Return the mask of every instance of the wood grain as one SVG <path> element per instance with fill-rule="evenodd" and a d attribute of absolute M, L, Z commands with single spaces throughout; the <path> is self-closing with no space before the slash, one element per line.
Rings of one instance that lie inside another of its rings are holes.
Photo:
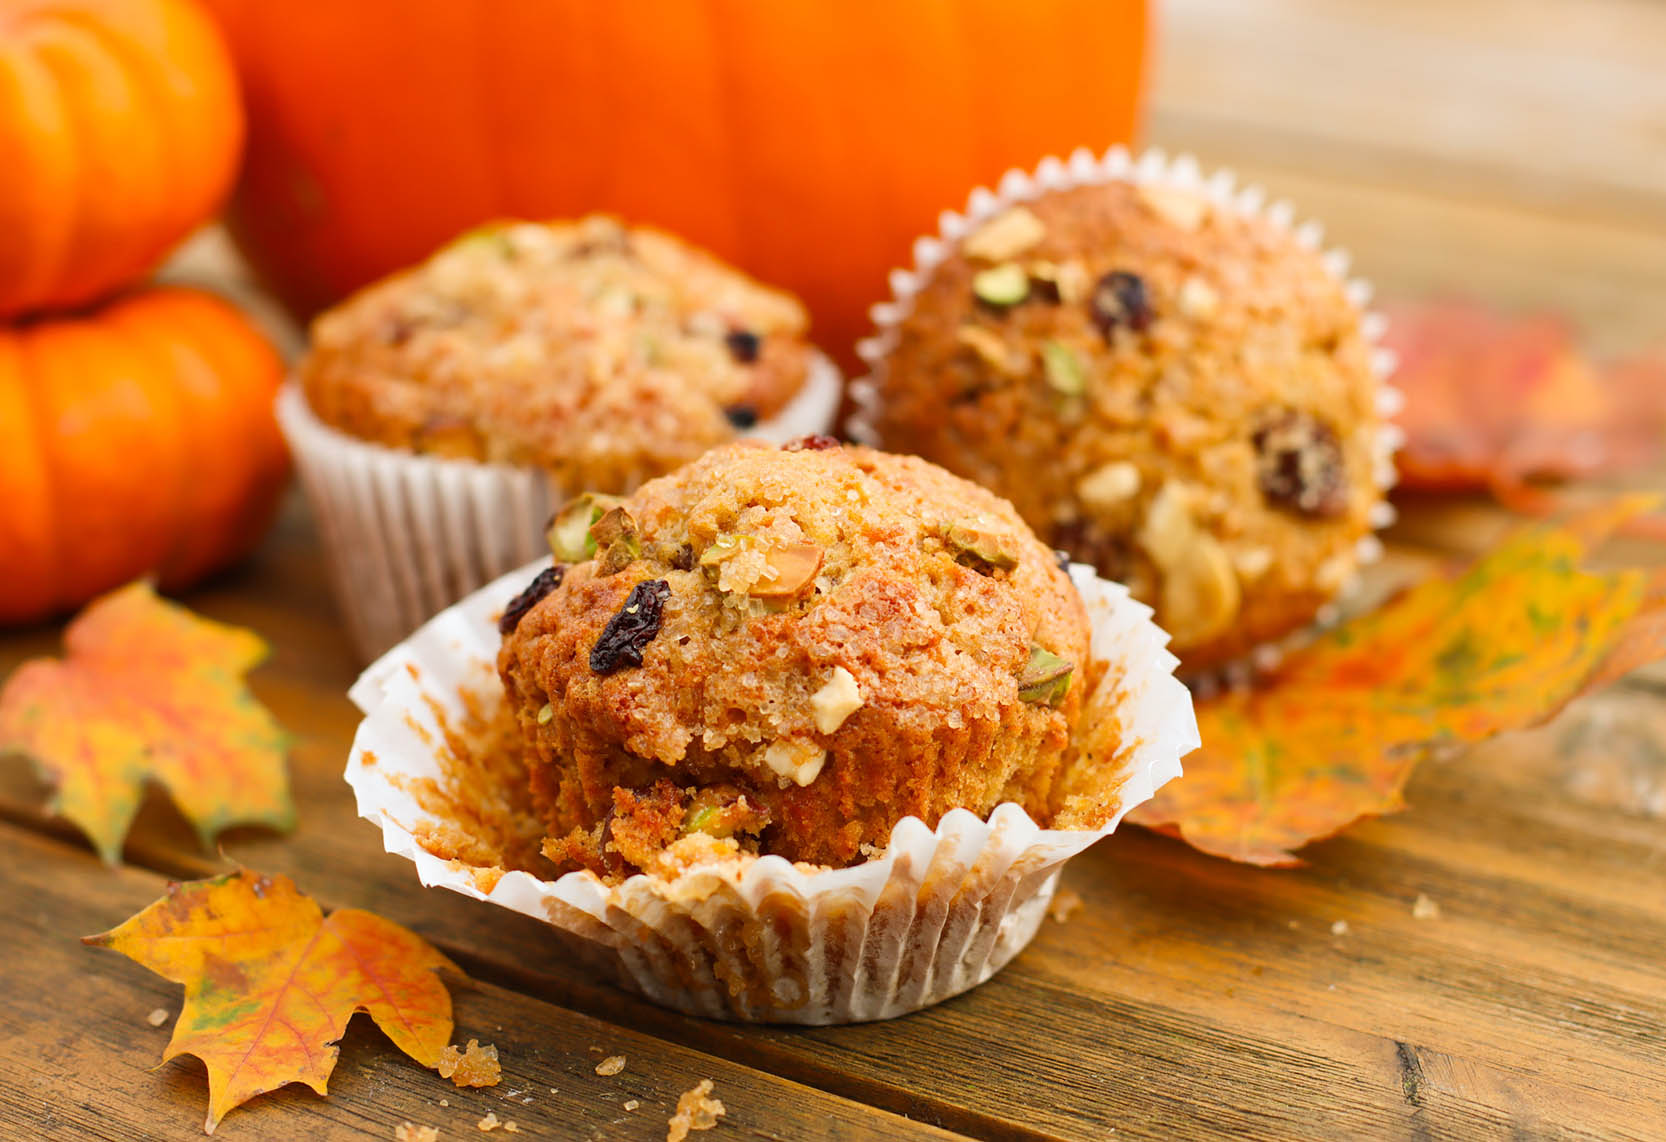
<path fill-rule="evenodd" d="M 470 1137 L 489 1111 L 530 1138 L 662 1139 L 679 1093 L 708 1077 L 726 1106 L 724 1135 L 762 1139 L 949 1139 L 954 1135 L 803 1087 L 738 1064 L 478 982 L 454 985 L 458 1042 L 474 1037 L 497 1045 L 504 1073 L 500 1085 L 463 1091 L 397 1053 L 364 1016 L 354 1018 L 325 1100 L 296 1085 L 261 1096 L 228 1115 L 217 1134 L 239 1138 L 390 1138 L 401 1121 L 441 1127 L 442 1137 Z M 0 1137 L 200 1138 L 207 1086 L 200 1064 L 187 1059 L 156 1067 L 180 1006 L 180 989 L 121 956 L 80 946 L 77 936 L 111 928 L 163 893 L 162 878 L 136 869 L 105 870 L 89 856 L 7 826 L 0 826 L 0 916 L 12 953 L 0 960 L 0 1034 Z M 611 1053 L 626 1056 L 626 1070 L 612 1078 L 595 1075 L 595 1064 Z M 171 1022 L 152 1028 L 146 1015 L 163 1008 Z"/>

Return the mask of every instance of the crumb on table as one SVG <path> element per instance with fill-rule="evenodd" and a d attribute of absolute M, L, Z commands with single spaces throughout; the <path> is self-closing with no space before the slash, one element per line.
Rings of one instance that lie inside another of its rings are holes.
<path fill-rule="evenodd" d="M 448 1045 L 442 1050 L 436 1069 L 442 1077 L 450 1078 L 458 1087 L 485 1087 L 497 1085 L 502 1079 L 497 1049 L 492 1045 L 481 1046 L 475 1038 L 468 1041 L 465 1051 L 460 1052 L 456 1046 Z"/>
<path fill-rule="evenodd" d="M 437 1142 L 439 1135 L 438 1128 L 431 1126 L 418 1126 L 409 1121 L 404 1121 L 395 1128 L 394 1137 L 396 1142 Z"/>
<path fill-rule="evenodd" d="M 596 1074 L 602 1076 L 610 1076 L 618 1074 L 625 1069 L 626 1059 L 624 1055 L 610 1055 L 597 1064 L 594 1069 Z"/>
<path fill-rule="evenodd" d="M 668 1121 L 667 1142 L 683 1142 L 691 1131 L 711 1130 L 726 1112 L 725 1104 L 710 1096 L 715 1086 L 711 1079 L 703 1079 L 694 1087 L 684 1092 L 679 1098 L 675 1114 Z"/>
<path fill-rule="evenodd" d="M 146 1018 L 147 1023 L 153 1027 L 160 1027 L 169 1020 L 169 1012 L 164 1008 L 159 1007 L 152 1010 Z"/>
<path fill-rule="evenodd" d="M 1067 922 L 1073 914 L 1081 908 L 1084 902 L 1079 893 L 1067 888 L 1062 888 L 1056 892 L 1048 907 L 1048 916 L 1057 923 Z"/>

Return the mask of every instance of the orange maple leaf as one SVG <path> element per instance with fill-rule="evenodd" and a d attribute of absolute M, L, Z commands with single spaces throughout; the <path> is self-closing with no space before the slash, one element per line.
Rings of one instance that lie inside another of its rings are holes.
<path fill-rule="evenodd" d="M 370 912 L 340 908 L 326 919 L 317 903 L 297 890 L 291 880 L 240 870 L 212 880 L 170 884 L 166 895 L 111 931 L 82 939 L 84 943 L 116 950 L 166 978 L 186 986 L 185 1002 L 163 1060 L 190 1053 L 207 1067 L 210 1095 L 205 1131 L 211 1134 L 226 1113 L 254 1096 L 299 1081 L 324 1096 L 349 1019 L 366 1010 L 397 1047 L 426 1067 L 435 1066 L 453 1028 L 451 998 L 439 971 L 463 976 L 454 964 L 415 933 Z"/>
<path fill-rule="evenodd" d="M 1524 529 L 1464 572 L 1421 583 L 1381 608 L 1339 627 L 1293 655 L 1256 687 L 1197 703 L 1202 748 L 1184 761 L 1185 774 L 1131 814 L 1130 820 L 1175 834 L 1206 853 L 1270 867 L 1297 864 L 1293 849 L 1337 832 L 1362 817 L 1403 809 L 1402 791 L 1417 762 L 1434 753 L 1546 720 L 1577 696 L 1666 653 L 1666 569 L 1589 572 L 1579 568 L 1587 549 L 1654 502 L 1651 497 L 1627 497 L 1567 522 Z"/>
<path fill-rule="evenodd" d="M 57 791 L 52 808 L 82 829 L 106 863 L 115 863 L 149 777 L 161 782 L 206 844 L 232 824 L 263 823 L 282 830 L 292 826 L 294 815 L 284 765 L 287 736 L 247 689 L 242 676 L 265 657 L 267 645 L 252 632 L 208 621 L 160 598 L 142 581 L 95 600 L 66 628 L 64 660 L 36 659 L 19 666 L 0 693 L 0 756 L 15 752 L 32 758 Z"/>
<path fill-rule="evenodd" d="M 1476 303 L 1448 302 L 1387 304 L 1388 330 L 1384 343 L 1400 357 L 1394 381 L 1406 398 L 1397 420 L 1407 437 L 1397 459 L 1403 486 L 1418 491 L 1490 491 L 1504 504 L 1535 512 L 1547 510 L 1557 502 L 1529 486 L 1533 480 L 1573 478 L 1640 465 L 1657 455 L 1666 437 L 1666 358 L 1644 356 L 1601 370 L 1582 353 L 1568 324 L 1549 314 L 1510 318 Z"/>

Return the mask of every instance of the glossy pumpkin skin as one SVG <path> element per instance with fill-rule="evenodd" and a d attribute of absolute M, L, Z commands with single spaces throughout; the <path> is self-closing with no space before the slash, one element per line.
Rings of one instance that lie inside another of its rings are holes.
<path fill-rule="evenodd" d="M 180 589 L 247 554 L 268 527 L 289 466 L 275 420 L 272 404 L 283 374 L 282 361 L 270 343 L 231 305 L 200 291 L 160 286 L 122 298 L 91 314 L 0 327 L 0 585 L 0 624 L 33 621 L 78 606 L 94 596 L 145 574 L 155 575 L 163 589 Z"/>
<path fill-rule="evenodd" d="M 303 317 L 428 252 L 464 228 L 498 217 L 564 217 L 601 209 L 670 229 L 807 301 L 820 345 L 842 355 L 867 329 L 866 308 L 886 295 L 886 273 L 909 259 L 912 239 L 935 228 L 940 210 L 961 207 L 971 187 L 1083 145 L 1100 152 L 1134 131 L 1147 29 L 1144 0 L 500 0 L 489 3 L 416 3 L 400 0 L 209 0 L 228 32 L 244 78 L 251 121 L 248 157 L 230 215 L 239 244 L 277 292 Z"/>
<path fill-rule="evenodd" d="M 189 0 L 0 0 L 0 316 L 83 305 L 144 276 L 188 233 L 215 213 L 236 172 L 244 128 L 239 92 L 229 53 L 211 19 Z"/>

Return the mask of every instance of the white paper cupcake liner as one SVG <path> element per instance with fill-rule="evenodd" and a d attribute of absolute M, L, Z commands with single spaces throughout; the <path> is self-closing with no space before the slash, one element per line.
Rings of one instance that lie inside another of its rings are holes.
<path fill-rule="evenodd" d="M 1171 188 L 1203 196 L 1220 208 L 1248 216 L 1257 216 L 1290 233 L 1303 248 L 1320 250 L 1324 228 L 1314 220 L 1296 224 L 1294 207 L 1282 200 L 1269 203 L 1260 186 L 1239 186 L 1235 174 L 1226 168 L 1206 175 L 1192 155 L 1170 157 L 1154 147 L 1136 157 L 1119 144 L 1098 157 L 1081 147 L 1064 160 L 1048 156 L 1031 172 L 1009 169 L 993 191 L 980 186 L 971 192 L 963 212 L 943 211 L 936 235 L 918 237 L 913 246 L 913 267 L 890 272 L 891 299 L 870 309 L 876 332 L 856 345 L 858 354 L 871 371 L 847 386 L 852 408 L 844 429 L 851 439 L 878 447 L 884 446 L 875 427 L 883 401 L 882 384 L 886 362 L 899 341 L 898 325 L 912 312 L 915 297 L 961 239 L 1006 209 L 1058 190 L 1116 182 Z M 1394 455 L 1403 442 L 1404 432 L 1390 421 L 1403 408 L 1403 395 L 1387 382 L 1397 366 L 1394 353 L 1382 345 L 1387 319 L 1367 309 L 1373 291 L 1368 281 L 1348 275 L 1352 257 L 1340 248 L 1325 248 L 1320 257 L 1327 270 L 1344 285 L 1346 296 L 1362 312 L 1362 333 L 1371 347 L 1370 363 L 1378 383 L 1377 411 L 1384 421 L 1376 443 L 1375 480 L 1384 497 L 1373 506 L 1370 525 L 1378 531 L 1394 523 L 1395 510 L 1385 497 L 1396 481 Z M 1201 693 L 1247 682 L 1252 672 L 1276 666 L 1287 647 L 1311 637 L 1312 630 L 1255 648 L 1245 660 L 1189 680 Z M 1383 544 L 1374 533 L 1359 540 L 1355 555 L 1361 567 L 1381 559 Z M 1333 625 L 1341 610 L 1333 603 L 1316 615 L 1315 628 Z M 1344 599 L 1357 589 L 1357 574 L 1337 595 Z"/>
<path fill-rule="evenodd" d="M 327 426 L 312 413 L 297 383 L 285 384 L 276 402 L 278 420 L 290 446 L 303 487 L 319 524 L 337 599 L 351 639 L 364 662 L 381 653 L 442 608 L 484 584 L 548 551 L 543 530 L 552 511 L 568 498 L 588 489 L 558 487 L 546 473 L 534 469 L 425 456 L 361 441 Z M 746 435 L 778 444 L 832 429 L 842 391 L 840 372 L 827 357 L 816 354 L 801 392 L 778 414 L 749 429 Z"/>
<path fill-rule="evenodd" d="M 1082 564 L 1070 570 L 1091 614 L 1093 654 L 1111 665 L 1094 699 L 1112 702 L 1121 732 L 1119 801 L 1113 819 L 1100 830 L 1041 829 L 1018 804 L 1003 803 L 984 822 L 966 810 L 951 811 L 934 830 L 912 816 L 896 824 L 884 854 L 842 870 L 793 864 L 778 856 L 741 857 L 699 865 L 671 879 L 640 874 L 612 887 L 585 871 L 546 881 L 521 870 L 482 880 L 472 866 L 430 853 L 412 834 L 449 826 L 408 792 L 444 781 L 440 756 L 446 726 L 503 701 L 495 669 L 498 614 L 543 563 L 506 575 L 440 614 L 366 670 L 350 693 L 364 714 L 346 771 L 360 815 L 380 826 L 387 851 L 412 859 L 420 880 L 547 921 L 599 969 L 654 1001 L 695 1015 L 745 1021 L 830 1025 L 889 1018 L 939 1002 L 989 979 L 1027 944 L 1041 923 L 1063 863 L 1113 831 L 1123 815 L 1181 772 L 1180 760 L 1200 742 L 1189 693 L 1172 675 L 1176 662 L 1147 608 Z"/>

